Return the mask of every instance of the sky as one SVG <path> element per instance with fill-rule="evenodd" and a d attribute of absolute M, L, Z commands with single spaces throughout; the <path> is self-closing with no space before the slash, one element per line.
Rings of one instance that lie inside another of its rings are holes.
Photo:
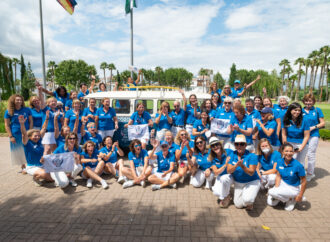
<path fill-rule="evenodd" d="M 164 68 L 183 67 L 196 75 L 201 68 L 213 69 L 214 73 L 219 72 L 227 79 L 233 62 L 238 69 L 263 69 L 269 71 L 276 69 L 280 71 L 279 62 L 286 57 L 292 64 L 299 57 L 307 57 L 312 51 L 330 43 L 330 0 L 324 0 L 241 0 L 138 0 L 138 8 L 134 8 L 134 65 L 139 68 L 154 69 L 157 65 Z M 103 78 L 103 71 L 99 68 L 101 62 L 114 63 L 119 71 L 127 69 L 130 64 L 130 16 L 125 14 L 125 0 L 77 0 L 74 14 L 70 15 L 54 0 L 43 0 L 43 10 L 45 53 L 46 63 L 50 61 L 60 62 L 67 59 L 84 60 L 91 65 L 95 65 L 99 75 Z M 18 58 L 22 53 L 26 61 L 30 62 L 36 77 L 42 77 L 41 61 L 39 5 L 37 0 L 0 0 L 0 52 L 5 55 Z"/>

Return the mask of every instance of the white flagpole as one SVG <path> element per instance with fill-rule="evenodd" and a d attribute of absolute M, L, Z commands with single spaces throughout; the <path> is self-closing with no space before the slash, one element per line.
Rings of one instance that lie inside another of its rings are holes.
<path fill-rule="evenodd" d="M 41 41 L 41 45 L 42 59 L 42 63 L 43 79 L 43 87 L 46 88 L 46 77 L 45 66 L 45 62 L 44 45 L 44 40 L 43 29 L 43 25 L 42 8 L 42 0 L 39 0 L 40 19 L 40 27 Z"/>
<path fill-rule="evenodd" d="M 131 66 L 134 66 L 133 55 L 133 8 L 132 3 L 133 3 L 132 1 L 134 0 L 130 0 L 130 9 L 131 7 L 130 11 L 131 9 L 130 13 L 130 17 L 131 33 Z M 133 80 L 133 71 L 131 71 L 131 77 Z"/>

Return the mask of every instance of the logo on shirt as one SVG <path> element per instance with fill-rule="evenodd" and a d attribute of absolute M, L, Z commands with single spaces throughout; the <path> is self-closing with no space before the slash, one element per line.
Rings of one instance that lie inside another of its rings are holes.
<path fill-rule="evenodd" d="M 283 166 L 279 166 L 279 169 L 284 169 L 284 167 Z"/>
<path fill-rule="evenodd" d="M 293 176 L 293 171 L 291 169 L 290 174 L 290 176 Z"/>
<path fill-rule="evenodd" d="M 34 145 L 33 148 L 35 149 L 39 146 L 36 145 Z"/>

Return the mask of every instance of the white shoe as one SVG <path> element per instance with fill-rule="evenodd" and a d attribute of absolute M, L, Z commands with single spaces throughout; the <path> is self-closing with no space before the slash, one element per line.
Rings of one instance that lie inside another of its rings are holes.
<path fill-rule="evenodd" d="M 307 174 L 306 177 L 307 182 L 310 182 L 314 177 L 315 179 L 315 174 Z"/>
<path fill-rule="evenodd" d="M 210 183 L 207 181 L 206 180 L 205 189 L 211 189 Z"/>
<path fill-rule="evenodd" d="M 285 206 L 285 210 L 288 211 L 292 211 L 294 209 L 296 202 L 295 200 L 288 200 L 290 201 L 286 202 Z"/>
<path fill-rule="evenodd" d="M 33 183 L 34 181 L 35 186 L 39 187 L 43 185 L 42 181 L 38 180 L 40 179 L 33 178 Z"/>
<path fill-rule="evenodd" d="M 153 191 L 160 190 L 161 189 L 161 185 L 157 184 L 154 184 L 151 186 L 152 190 Z"/>
<path fill-rule="evenodd" d="M 77 182 L 73 179 L 70 179 L 69 182 L 72 187 L 77 187 L 78 186 Z"/>
<path fill-rule="evenodd" d="M 74 169 L 71 174 L 72 179 L 73 178 L 77 178 L 75 177 L 83 170 L 83 166 L 82 168 L 81 164 L 74 164 Z"/>
<path fill-rule="evenodd" d="M 103 188 L 103 189 L 107 189 L 109 186 L 105 180 L 103 179 L 102 178 L 101 182 L 100 182 Z"/>
<path fill-rule="evenodd" d="M 276 206 L 280 201 L 276 199 L 275 199 L 270 195 L 268 195 L 267 200 L 267 204 L 271 206 Z"/>
<path fill-rule="evenodd" d="M 87 185 L 88 188 L 92 188 L 93 184 L 92 185 L 93 181 L 90 177 L 87 181 L 86 187 Z"/>
<path fill-rule="evenodd" d="M 146 182 L 145 181 L 141 181 L 140 184 L 143 188 L 146 186 Z"/>
<path fill-rule="evenodd" d="M 124 176 L 120 176 L 117 181 L 119 184 L 123 184 L 126 180 L 126 177 Z"/>
<path fill-rule="evenodd" d="M 124 182 L 122 187 L 125 189 L 126 188 L 130 187 L 134 185 L 134 181 L 133 180 L 129 180 L 129 181 Z"/>
<path fill-rule="evenodd" d="M 170 185 L 171 188 L 176 189 L 177 188 L 177 184 L 175 183 L 174 183 Z"/>

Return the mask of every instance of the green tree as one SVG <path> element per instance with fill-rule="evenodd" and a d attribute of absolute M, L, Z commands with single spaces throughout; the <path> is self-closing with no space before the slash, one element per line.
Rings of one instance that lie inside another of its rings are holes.
<path fill-rule="evenodd" d="M 155 68 L 155 72 L 154 77 L 156 82 L 157 81 L 159 85 L 163 85 L 166 84 L 165 81 L 163 68 L 162 68 L 158 66 Z"/>
<path fill-rule="evenodd" d="M 164 71 L 165 79 L 166 83 L 171 86 L 183 88 L 184 87 L 189 87 L 191 84 L 191 82 L 193 75 L 192 73 L 183 68 L 169 68 Z"/>
<path fill-rule="evenodd" d="M 305 69 L 305 73 L 304 88 L 304 93 L 308 92 L 307 91 L 307 78 L 308 70 L 311 65 L 311 61 L 308 57 L 307 59 L 305 59 L 304 63 Z"/>
<path fill-rule="evenodd" d="M 297 84 L 297 88 L 295 94 L 295 99 L 297 102 L 298 98 L 298 94 L 300 90 L 301 75 L 304 73 L 302 69 L 301 70 L 303 63 L 304 65 L 305 59 L 303 57 L 299 57 L 301 58 L 296 59 L 294 64 L 296 65 L 300 65 L 298 67 L 297 75 L 297 79 L 298 83 Z"/>
<path fill-rule="evenodd" d="M 104 73 L 104 83 L 108 82 L 106 80 L 106 76 L 105 71 L 108 67 L 108 64 L 106 62 L 102 62 L 100 65 L 100 69 L 102 69 Z"/>
<path fill-rule="evenodd" d="M 202 68 L 200 69 L 198 74 L 201 76 L 202 76 L 202 80 L 203 80 L 202 82 L 203 92 L 206 92 L 205 88 L 206 90 L 205 76 L 208 76 L 208 72 L 209 73 L 207 69 L 203 68 Z"/>
<path fill-rule="evenodd" d="M 320 52 L 321 56 L 320 55 L 321 61 L 321 65 L 322 63 L 321 70 L 319 81 L 319 87 L 320 91 L 319 100 L 322 101 L 323 91 L 323 86 L 324 80 L 326 76 L 326 69 L 328 58 L 330 54 L 330 46 L 324 46 L 320 48 Z"/>
<path fill-rule="evenodd" d="M 52 90 L 55 90 L 55 70 L 57 66 L 55 62 L 56 61 L 49 61 L 47 65 L 47 72 L 46 76 L 47 82 L 50 82 L 51 84 Z"/>
<path fill-rule="evenodd" d="M 107 65 L 107 67 L 110 71 L 110 92 L 112 87 L 112 83 L 113 73 L 112 75 L 113 70 L 116 70 L 116 66 L 112 63 L 111 63 Z"/>
<path fill-rule="evenodd" d="M 233 63 L 230 69 L 230 73 L 228 81 L 228 84 L 231 86 L 235 85 L 234 84 L 234 82 L 237 78 L 236 67 L 235 63 Z"/>
<path fill-rule="evenodd" d="M 13 62 L 15 75 L 14 73 L 15 80 L 14 78 L 15 84 L 16 87 L 17 83 L 17 65 L 20 63 L 18 59 L 17 58 L 13 58 L 12 60 Z"/>
<path fill-rule="evenodd" d="M 315 50 L 311 52 L 308 57 L 311 61 L 310 68 L 311 66 L 310 75 L 310 82 L 309 80 L 310 87 L 310 91 L 311 93 L 314 89 L 314 83 L 313 85 L 314 75 L 315 67 L 317 63 L 318 53 L 319 52 Z"/>
<path fill-rule="evenodd" d="M 24 58 L 22 54 L 21 55 L 21 61 L 20 59 L 21 67 L 21 79 L 20 77 L 21 81 L 20 88 L 21 94 L 24 98 L 26 101 L 29 94 L 29 90 L 25 88 L 24 82 L 26 81 L 26 66 L 24 62 Z"/>
<path fill-rule="evenodd" d="M 217 83 L 218 87 L 222 88 L 225 84 L 225 80 L 220 73 L 221 72 L 217 72 L 214 76 L 214 78 L 213 76 L 215 82 Z"/>
<path fill-rule="evenodd" d="M 290 64 L 290 63 L 287 59 L 283 59 L 279 64 L 281 67 L 282 65 L 282 69 L 280 73 L 281 75 L 281 91 L 280 89 L 281 96 L 283 93 L 283 85 L 284 85 L 288 82 L 285 82 L 285 74 L 287 73 L 287 69 Z M 287 87 L 286 90 L 287 92 Z"/>
<path fill-rule="evenodd" d="M 149 85 L 151 85 L 155 80 L 155 75 L 154 71 L 150 69 L 151 70 L 147 70 L 143 73 L 144 79 L 146 79 Z"/>

